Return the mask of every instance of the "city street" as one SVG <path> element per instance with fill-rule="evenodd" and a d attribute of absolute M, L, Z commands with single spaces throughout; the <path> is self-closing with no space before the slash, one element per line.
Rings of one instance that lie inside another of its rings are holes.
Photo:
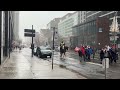
<path fill-rule="evenodd" d="M 65 60 L 61 60 L 59 56 L 59 52 L 54 52 L 54 61 L 53 71 L 52 68 L 52 62 L 51 64 L 52 59 L 48 57 L 49 58 L 44 58 L 42 59 L 35 56 L 31 57 L 31 49 L 29 48 L 25 48 L 20 51 L 18 50 L 14 50 L 11 54 L 11 58 L 7 60 L 4 63 L 1 67 L 0 72 L 0 78 L 3 79 L 86 79 L 84 78 L 93 79 L 104 79 L 105 77 L 104 69 L 103 69 L 101 64 L 90 62 L 84 62 L 80 63 L 78 59 L 77 54 L 74 52 L 67 52 L 67 54 Z M 120 66 L 120 59 L 115 66 L 115 64 L 114 64 L 108 69 L 107 70 L 107 79 L 119 79 L 120 77 L 120 72 L 119 74 Z"/>
<path fill-rule="evenodd" d="M 78 59 L 79 58 L 77 54 L 77 53 L 69 51 L 69 53 L 68 51 L 65 59 L 66 60 L 61 60 L 60 57 L 59 52 L 54 52 L 54 65 L 61 65 L 59 66 L 63 65 L 65 69 L 67 69 L 79 74 L 87 78 L 92 79 L 104 79 L 105 77 L 104 69 L 102 68 L 102 64 L 91 62 L 84 62 L 80 63 Z M 120 77 L 120 72 L 119 74 L 120 66 L 120 60 L 118 60 L 117 64 L 110 65 L 110 68 L 107 69 L 107 78 L 110 79 L 119 79 Z M 31 50 L 29 48 L 25 48 L 27 49 L 23 49 L 25 50 L 24 55 L 26 55 L 28 54 L 28 58 L 27 56 L 24 56 L 29 59 L 32 57 L 29 57 L 30 53 L 31 55 Z M 49 58 L 40 59 L 39 57 L 39 60 L 42 60 L 51 62 L 52 60 L 52 59 L 48 57 Z M 98 61 L 100 60 L 97 60 L 97 58 L 94 59 Z M 35 55 L 34 57 L 36 57 Z M 26 53 L 27 51 L 27 54 Z M 54 68 L 55 70 L 55 67 Z"/>
<path fill-rule="evenodd" d="M 99 57 L 100 56 L 96 55 L 94 61 L 92 58 L 91 62 L 84 62 L 80 63 L 79 61 L 79 57 L 78 57 L 77 53 L 73 52 L 74 51 L 69 51 L 68 53 L 67 51 L 66 59 L 64 60 L 60 60 L 59 53 L 60 52 L 55 52 L 54 57 L 54 63 L 60 65 L 62 64 L 63 65 L 68 69 L 78 73 L 86 77 L 86 78 L 93 79 L 104 79 L 105 77 L 105 72 L 103 68 L 102 69 L 102 64 L 98 64 L 100 63 Z M 119 74 L 120 66 L 120 59 L 119 61 L 118 59 L 117 64 L 115 64 L 108 66 L 111 67 L 107 69 L 107 73 L 106 76 L 107 74 L 107 79 L 119 79 L 120 77 L 120 72 Z M 47 60 L 51 61 L 51 59 L 44 59 Z"/>
<path fill-rule="evenodd" d="M 0 79 L 120 79 L 120 17 L 120 11 L 43 11 L 35 11 L 37 12 L 31 11 L 0 11 L 0 50 Z M 66 53 L 65 59 L 60 57 L 60 53 Z M 81 59 L 84 57 L 85 61 Z M 34 52 L 34 56 L 32 53 L 30 52 Z M 94 53 L 94 58 L 92 57 Z"/>
<path fill-rule="evenodd" d="M 42 59 L 38 58 L 34 56 L 32 59 L 31 54 L 31 50 L 29 48 L 25 48 L 20 51 L 18 50 L 14 50 L 11 54 L 11 55 L 10 59 L 6 60 L 2 66 L 0 68 L 0 79 L 86 79 L 86 78 L 82 76 L 77 73 L 75 73 L 69 70 L 62 68 L 61 69 L 58 65 L 54 65 L 54 70 L 51 69 L 51 62 L 46 61 Z"/>

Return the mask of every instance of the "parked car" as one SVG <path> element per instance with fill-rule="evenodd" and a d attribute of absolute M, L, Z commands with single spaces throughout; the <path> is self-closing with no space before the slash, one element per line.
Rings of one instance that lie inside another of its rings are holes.
<path fill-rule="evenodd" d="M 43 57 L 47 58 L 47 56 L 50 56 L 51 59 L 52 53 L 52 49 L 49 47 L 39 46 L 41 47 L 37 47 L 36 51 L 36 55 L 41 58 Z"/>

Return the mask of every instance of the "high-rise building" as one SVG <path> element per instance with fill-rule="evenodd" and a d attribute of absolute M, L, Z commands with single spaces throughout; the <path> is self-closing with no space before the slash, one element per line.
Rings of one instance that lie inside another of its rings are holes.
<path fill-rule="evenodd" d="M 59 35 L 65 38 L 66 37 L 72 36 L 72 28 L 73 26 L 78 24 L 78 16 L 77 18 L 78 14 L 77 12 L 73 13 L 69 13 L 64 16 L 63 16 L 58 24 L 58 31 Z"/>
<path fill-rule="evenodd" d="M 14 11 L 13 13 L 14 17 L 13 15 L 14 25 L 14 33 L 13 31 L 14 35 L 14 41 L 18 42 L 19 38 L 19 11 Z"/>
<path fill-rule="evenodd" d="M 78 13 L 78 24 L 86 22 L 86 11 L 77 11 Z"/>
<path fill-rule="evenodd" d="M 59 23 L 58 24 L 58 32 L 59 34 L 64 40 L 68 45 L 69 47 L 70 45 L 70 37 L 74 35 L 73 34 L 72 27 L 79 24 L 84 23 L 86 20 L 86 11 L 76 11 L 73 13 L 69 13 L 62 17 Z"/>
<path fill-rule="evenodd" d="M 58 28 L 58 24 L 61 18 L 54 18 L 54 19 L 50 21 L 47 25 L 47 29 L 51 30 L 52 27 Z"/>
<path fill-rule="evenodd" d="M 42 38 L 46 39 L 43 41 L 47 44 L 51 44 L 52 41 L 52 37 L 53 33 L 51 28 L 51 30 L 47 29 L 40 29 L 40 31 L 43 36 Z M 53 45 L 51 45 L 51 46 L 52 46 Z"/>
<path fill-rule="evenodd" d="M 14 45 L 13 41 L 15 37 L 13 36 L 17 33 L 14 33 L 16 29 L 14 29 L 15 25 L 16 25 L 14 19 L 15 18 L 14 11 L 0 11 L 0 64 L 4 62 L 9 55 L 10 57 L 10 52 L 12 51 L 13 43 Z"/>

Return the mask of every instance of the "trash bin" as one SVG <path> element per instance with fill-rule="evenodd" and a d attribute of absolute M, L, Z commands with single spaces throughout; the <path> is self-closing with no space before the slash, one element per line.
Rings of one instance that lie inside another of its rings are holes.
<path fill-rule="evenodd" d="M 102 67 L 105 68 L 105 60 L 106 62 L 106 68 L 109 68 L 109 58 L 104 58 L 102 62 Z"/>

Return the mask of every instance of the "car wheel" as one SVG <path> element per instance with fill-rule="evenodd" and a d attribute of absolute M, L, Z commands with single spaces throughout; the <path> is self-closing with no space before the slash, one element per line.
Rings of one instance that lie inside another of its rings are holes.
<path fill-rule="evenodd" d="M 36 53 L 37 58 L 38 56 L 38 54 Z"/>
<path fill-rule="evenodd" d="M 41 54 L 40 56 L 39 54 L 39 58 L 42 58 Z"/>

